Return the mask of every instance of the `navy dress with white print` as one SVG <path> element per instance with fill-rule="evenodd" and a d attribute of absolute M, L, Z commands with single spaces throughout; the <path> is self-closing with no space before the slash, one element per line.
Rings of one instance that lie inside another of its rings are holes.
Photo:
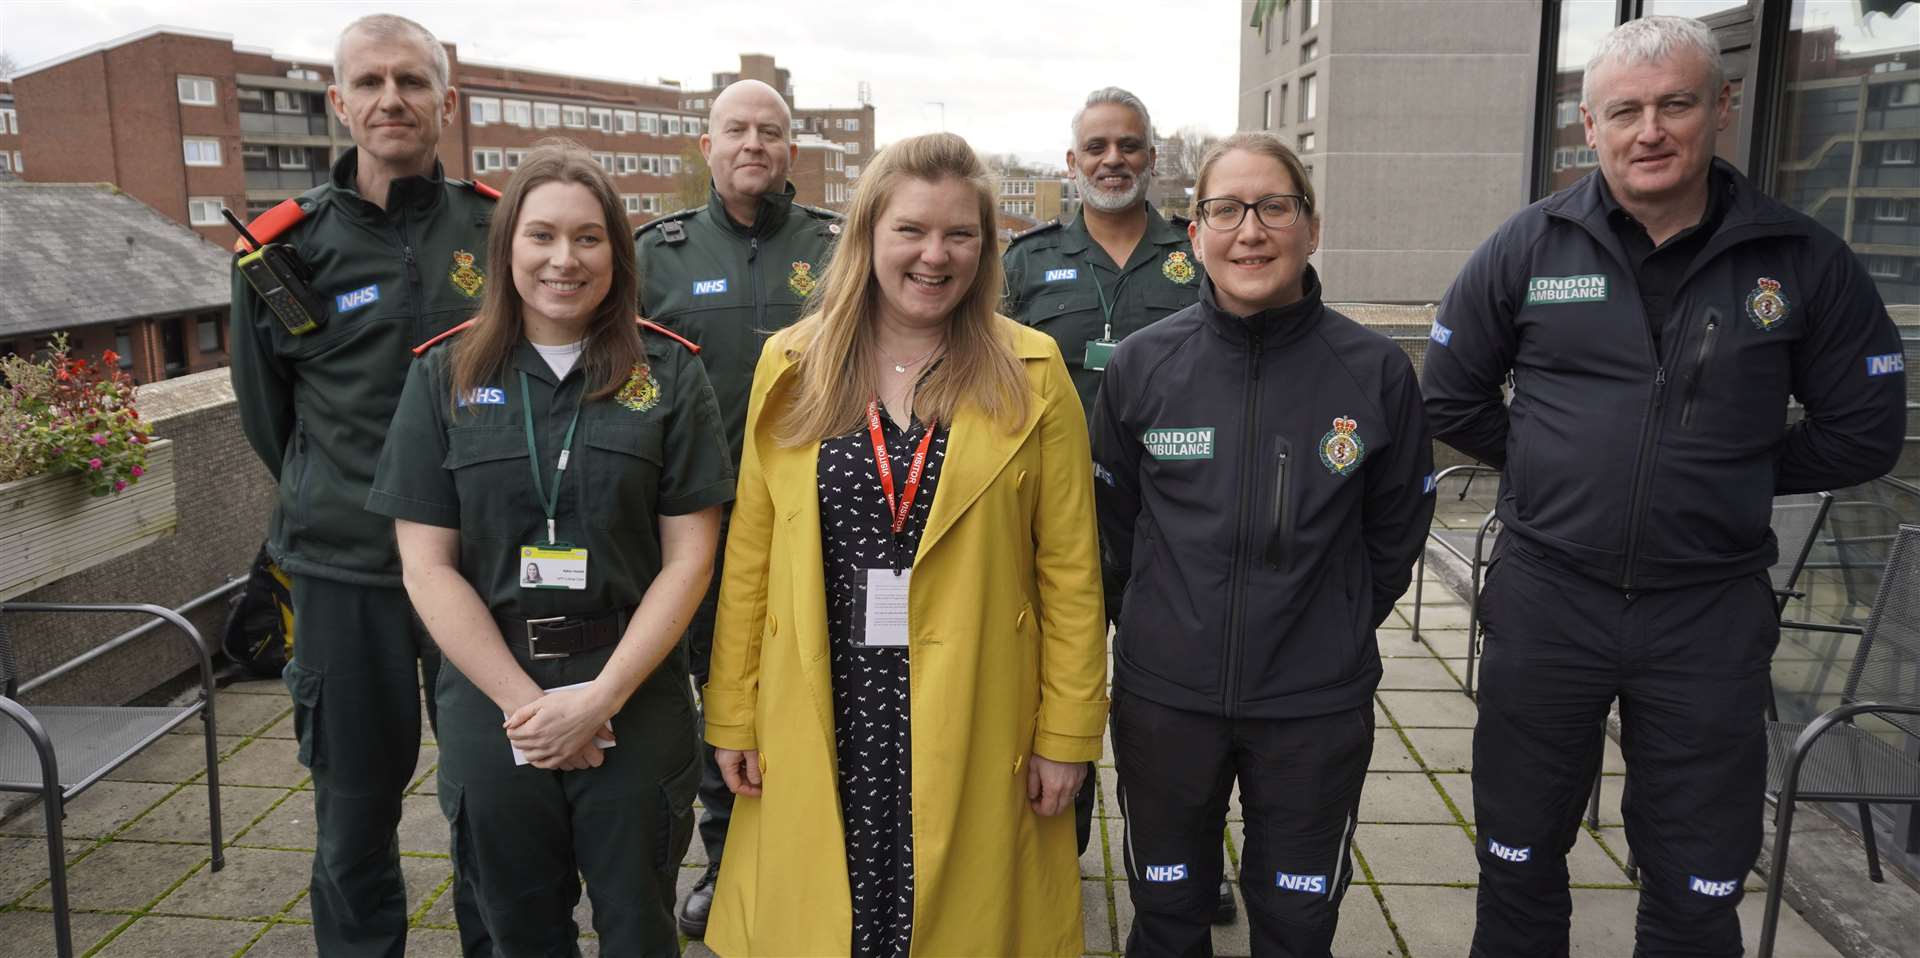
<path fill-rule="evenodd" d="M 865 423 L 851 433 L 820 443 L 817 472 L 828 616 L 839 791 L 844 823 L 853 919 L 853 954 L 862 958 L 905 958 L 911 938 L 913 884 L 908 649 L 865 647 L 859 641 L 865 625 L 866 570 L 891 567 L 898 547 L 900 568 L 910 567 L 934 499 L 947 442 L 947 429 L 938 428 L 929 448 L 918 492 L 896 547 L 891 531 L 891 515 L 877 477 L 873 443 Z M 926 427 L 917 420 L 904 430 L 882 415 L 882 431 L 896 483 L 901 485 Z"/>

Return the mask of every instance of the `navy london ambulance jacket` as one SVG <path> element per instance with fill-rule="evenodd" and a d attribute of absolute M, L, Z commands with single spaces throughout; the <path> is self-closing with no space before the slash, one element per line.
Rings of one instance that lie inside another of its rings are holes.
<path fill-rule="evenodd" d="M 1293 719 L 1366 706 L 1381 675 L 1375 631 L 1407 587 L 1433 511 L 1430 443 L 1414 369 L 1404 352 L 1388 339 L 1323 306 L 1319 281 L 1309 267 L 1302 301 L 1242 318 L 1218 309 L 1210 280 L 1202 280 L 1199 303 L 1127 336 L 1110 359 L 1094 410 L 1092 440 L 1110 609 L 1119 608 L 1114 682 L 1117 689 L 1174 708 L 1226 716 Z"/>
<path fill-rule="evenodd" d="M 1818 223 L 1762 194 L 1730 166 L 1715 160 L 1725 216 L 1676 288 L 1657 354 L 1629 261 L 1608 222 L 1599 172 L 1517 213 L 1474 253 L 1439 306 L 1425 363 L 1426 408 L 1438 439 L 1503 471 L 1496 511 L 1528 549 L 1569 570 L 1628 590 L 1682 586 L 1758 572 L 1776 560 L 1768 516 L 1774 495 L 1835 489 L 1887 473 L 1899 456 L 1905 427 L 1904 364 L 1899 336 L 1871 279 L 1847 245 Z M 1789 395 L 1805 405 L 1805 418 L 1787 425 Z M 1502 402 L 1501 385 L 1512 371 L 1511 406 Z"/>

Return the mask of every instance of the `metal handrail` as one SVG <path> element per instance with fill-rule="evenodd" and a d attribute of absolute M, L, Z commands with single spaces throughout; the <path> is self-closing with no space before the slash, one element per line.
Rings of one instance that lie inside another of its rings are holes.
<path fill-rule="evenodd" d="M 111 604 L 8 602 L 0 603 L 0 611 L 55 613 L 78 612 L 117 612 L 146 614 L 152 619 L 19 685 L 18 692 L 23 695 L 107 654 L 166 624 L 172 624 L 187 636 L 202 666 L 202 674 L 209 688 L 212 684 L 210 651 L 200 633 L 182 616 L 246 584 L 246 577 L 236 577 L 172 610 L 153 604 Z"/>

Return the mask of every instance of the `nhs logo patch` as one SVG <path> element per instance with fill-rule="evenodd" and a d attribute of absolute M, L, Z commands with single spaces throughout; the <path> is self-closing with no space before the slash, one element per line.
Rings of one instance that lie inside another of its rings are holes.
<path fill-rule="evenodd" d="M 1737 880 L 1718 881 L 1705 879 L 1697 876 L 1689 876 L 1688 887 L 1690 891 L 1710 897 L 1721 898 L 1732 896 L 1738 889 L 1739 885 Z"/>
<path fill-rule="evenodd" d="M 1423 482 L 1423 494 L 1431 494 L 1435 492 L 1437 487 L 1437 473 L 1430 473 L 1425 478 Z"/>
<path fill-rule="evenodd" d="M 1488 845 L 1490 853 L 1501 859 L 1515 864 L 1527 862 L 1531 857 L 1531 847 L 1516 848 L 1505 845 L 1489 838 Z"/>
<path fill-rule="evenodd" d="M 1896 352 L 1882 355 L 1870 356 L 1866 358 L 1867 376 L 1874 377 L 1902 373 L 1904 369 L 1904 354 Z"/>
<path fill-rule="evenodd" d="M 1278 872 L 1276 876 L 1276 887 L 1283 891 L 1299 892 L 1317 894 L 1325 894 L 1327 890 L 1327 879 L 1325 875 L 1307 875 Z"/>
<path fill-rule="evenodd" d="M 1188 877 L 1188 867 L 1184 864 L 1146 866 L 1142 877 L 1145 881 L 1159 883 L 1166 883 L 1184 880 Z"/>
<path fill-rule="evenodd" d="M 1438 345 L 1445 346 L 1449 344 L 1453 331 L 1435 320 L 1430 331 L 1430 340 Z"/>
<path fill-rule="evenodd" d="M 336 294 L 336 313 L 343 314 L 353 311 L 378 301 L 380 297 L 379 288 L 377 284 L 348 292 Z"/>
<path fill-rule="evenodd" d="M 460 400 L 459 406 L 476 405 L 506 405 L 506 398 L 503 387 L 476 387 Z"/>
<path fill-rule="evenodd" d="M 1044 282 L 1050 283 L 1075 280 L 1077 276 L 1077 268 L 1049 269 L 1044 273 Z"/>
<path fill-rule="evenodd" d="M 698 296 L 725 293 L 728 289 L 728 281 L 726 278 L 694 281 L 692 288 L 692 295 Z"/>

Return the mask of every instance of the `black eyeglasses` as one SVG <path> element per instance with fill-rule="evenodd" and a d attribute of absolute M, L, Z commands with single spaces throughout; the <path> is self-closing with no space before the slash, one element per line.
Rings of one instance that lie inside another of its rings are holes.
<path fill-rule="evenodd" d="M 1269 229 L 1286 229 L 1296 224 L 1302 213 L 1309 205 L 1305 196 L 1294 194 L 1271 194 L 1260 198 L 1251 204 L 1233 197 L 1215 197 L 1199 201 L 1197 207 L 1200 219 L 1209 228 L 1220 231 L 1234 231 L 1242 225 L 1249 209 L 1253 210 L 1258 222 Z"/>

